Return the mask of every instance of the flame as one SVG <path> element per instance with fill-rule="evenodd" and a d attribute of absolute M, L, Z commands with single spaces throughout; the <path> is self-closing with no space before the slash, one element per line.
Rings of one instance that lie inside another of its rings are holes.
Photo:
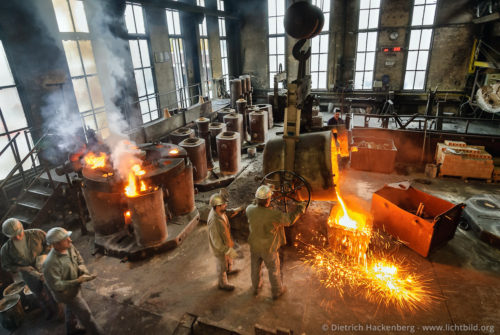
<path fill-rule="evenodd" d="M 147 186 L 143 180 L 140 180 L 139 188 L 138 192 L 137 181 L 138 177 L 143 175 L 147 172 L 141 169 L 140 165 L 136 164 L 132 166 L 131 170 L 128 174 L 128 183 L 125 187 L 125 193 L 127 197 L 136 197 L 140 195 L 139 191 L 140 192 L 144 192 L 147 190 Z"/>
<path fill-rule="evenodd" d="M 179 152 L 180 151 L 176 148 L 172 149 L 169 151 L 169 154 L 173 155 L 177 155 Z"/>
<path fill-rule="evenodd" d="M 100 152 L 98 156 L 97 156 L 92 152 L 90 152 L 84 156 L 85 165 L 92 169 L 103 168 L 105 167 L 106 163 L 107 156 L 106 153 Z"/>
<path fill-rule="evenodd" d="M 131 217 L 131 213 L 129 209 L 128 211 L 127 211 L 124 213 L 125 217 Z"/>
<path fill-rule="evenodd" d="M 332 213 L 329 218 L 328 223 L 331 227 L 335 225 L 339 225 L 351 229 L 358 230 L 362 230 L 366 228 L 366 217 L 362 214 L 354 211 L 347 208 L 342 198 L 336 189 L 337 200 L 338 198 L 341 207 L 332 209 Z"/>

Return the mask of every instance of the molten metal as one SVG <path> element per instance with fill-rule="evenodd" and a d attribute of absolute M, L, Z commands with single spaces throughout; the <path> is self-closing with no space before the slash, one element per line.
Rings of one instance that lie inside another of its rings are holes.
<path fill-rule="evenodd" d="M 136 164 L 132 166 L 131 170 L 128 175 L 128 183 L 125 187 L 125 193 L 127 197 L 136 197 L 140 195 L 140 192 L 143 192 L 147 191 L 147 187 L 144 181 L 140 179 L 139 186 L 139 191 L 137 190 L 138 188 L 137 184 L 138 178 L 138 177 L 144 175 L 145 171 L 141 169 L 140 165 Z"/>
<path fill-rule="evenodd" d="M 85 165 L 91 169 L 104 168 L 106 164 L 107 157 L 106 153 L 100 152 L 98 156 L 97 156 L 92 152 L 90 152 L 84 156 Z"/>

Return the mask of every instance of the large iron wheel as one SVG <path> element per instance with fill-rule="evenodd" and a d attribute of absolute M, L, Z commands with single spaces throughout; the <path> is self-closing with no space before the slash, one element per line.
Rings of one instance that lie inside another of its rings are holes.
<path fill-rule="evenodd" d="M 268 185 L 273 191 L 271 203 L 272 206 L 284 212 L 294 211 L 299 202 L 306 201 L 306 210 L 309 206 L 311 198 L 311 189 L 309 183 L 302 177 L 298 174 L 294 172 L 286 170 L 279 170 L 268 173 L 262 180 L 260 185 Z"/>

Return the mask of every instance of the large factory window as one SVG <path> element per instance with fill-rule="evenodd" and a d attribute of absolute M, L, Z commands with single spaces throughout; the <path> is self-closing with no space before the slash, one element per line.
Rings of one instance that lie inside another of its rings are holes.
<path fill-rule="evenodd" d="M 209 43 L 207 31 L 206 17 L 205 16 L 201 24 L 199 24 L 200 44 L 200 50 L 202 62 L 202 87 L 203 95 L 206 96 L 213 97 L 212 90 L 212 70 L 210 56 L 209 47 Z"/>
<path fill-rule="evenodd" d="M 268 17 L 269 39 L 269 79 L 270 87 L 273 87 L 275 74 L 279 71 L 279 65 L 281 64 L 283 71 L 286 71 L 285 52 L 285 34 L 283 21 L 285 12 L 285 0 L 268 0 Z"/>
<path fill-rule="evenodd" d="M 127 3 L 125 10 L 125 20 L 129 36 L 129 44 L 134 70 L 134 72 L 143 124 L 159 118 L 157 98 L 149 49 L 149 44 L 147 39 L 142 6 L 138 4 Z"/>
<path fill-rule="evenodd" d="M 180 19 L 178 11 L 172 10 L 166 10 L 167 23 L 170 41 L 172 60 L 176 90 L 177 105 L 180 108 L 188 107 L 190 103 L 189 98 L 189 94 L 187 76 L 184 55 L 183 41 L 180 24 Z"/>
<path fill-rule="evenodd" d="M 2 41 L 0 41 L 0 113 L 2 114 L 0 126 L 0 151 L 6 149 L 0 156 L 0 180 L 4 179 L 10 171 L 16 164 L 19 158 L 24 158 L 29 151 L 28 142 L 31 147 L 33 143 L 29 132 L 26 138 L 22 133 L 18 135 L 16 142 L 19 153 L 19 157 L 16 158 L 15 152 L 12 147 L 6 148 L 9 141 L 18 133 L 28 129 L 27 121 L 25 115 L 19 96 L 17 88 L 6 56 Z M 23 169 L 28 169 L 32 162 L 28 160 L 23 165 Z"/>
<path fill-rule="evenodd" d="M 433 33 L 432 27 L 434 22 L 437 0 L 415 0 L 413 10 L 410 37 L 408 48 L 404 85 L 404 89 L 409 90 L 421 90 L 425 89 L 425 80 L 427 72 L 430 50 Z"/>
<path fill-rule="evenodd" d="M 311 82 L 311 89 L 327 89 L 328 63 L 328 54 L 330 11 L 330 0 L 313 0 L 312 4 L 320 8 L 324 14 L 324 25 L 321 34 L 313 38 L 311 42 L 311 58 L 310 62 Z"/>
<path fill-rule="evenodd" d="M 218 20 L 220 43 L 221 60 L 222 66 L 222 73 L 225 83 L 226 91 L 229 91 L 229 81 L 228 60 L 227 43 L 226 26 L 226 22 L 224 17 L 219 17 Z M 220 12 L 225 10 L 224 0 L 217 0 L 217 8 Z"/>
<path fill-rule="evenodd" d="M 85 12 L 83 1 L 75 0 L 52 0 L 58 26 L 63 38 L 62 42 L 66 57 L 74 90 L 79 110 L 85 129 L 88 127 L 100 133 L 104 139 L 109 135 L 108 123 L 105 110 L 101 87 L 98 76 L 88 27 Z"/>
<path fill-rule="evenodd" d="M 357 46 L 355 68 L 354 89 L 372 89 L 373 81 L 373 76 L 375 64 L 375 56 L 377 43 L 380 6 L 380 0 L 360 0 L 360 7 L 358 27 Z"/>

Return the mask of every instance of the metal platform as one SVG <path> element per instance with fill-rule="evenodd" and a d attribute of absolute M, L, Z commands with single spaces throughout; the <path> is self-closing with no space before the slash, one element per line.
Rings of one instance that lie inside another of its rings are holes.
<path fill-rule="evenodd" d="M 110 235 L 95 234 L 95 251 L 104 253 L 104 254 L 132 261 L 144 259 L 152 256 L 175 248 L 181 244 L 186 237 L 198 224 L 200 216 L 197 208 L 189 214 L 176 217 L 167 222 L 168 238 L 163 242 L 154 246 L 144 247 L 138 245 L 134 235 L 129 233 L 125 230 L 120 231 Z"/>
<path fill-rule="evenodd" d="M 481 240 L 497 248 L 500 248 L 500 195 L 492 194 L 480 194 L 470 198 L 465 202 L 466 206 L 463 212 L 462 218 L 467 222 L 474 233 L 476 233 Z"/>

